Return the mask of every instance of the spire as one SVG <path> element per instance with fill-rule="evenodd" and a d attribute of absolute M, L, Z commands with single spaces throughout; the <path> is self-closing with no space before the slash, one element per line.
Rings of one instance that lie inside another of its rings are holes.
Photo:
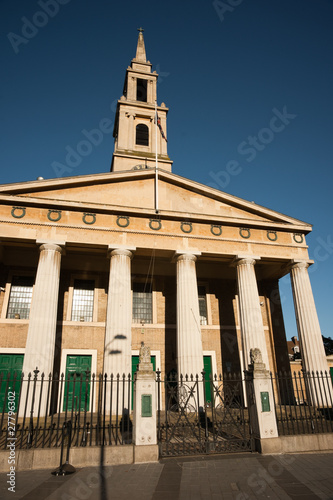
<path fill-rule="evenodd" d="M 136 57 L 131 60 L 131 64 L 127 68 L 122 97 L 118 100 L 113 134 L 115 141 L 111 172 L 151 168 L 156 169 L 156 152 L 157 154 L 159 168 L 171 171 L 172 163 L 167 153 L 167 142 L 160 132 L 161 128 L 166 134 L 168 109 L 163 102 L 161 106 L 157 106 L 156 98 L 157 92 L 157 81 L 158 75 L 156 71 L 152 71 L 152 65 L 146 58 L 146 53 L 143 35 L 143 27 L 139 29 Z M 159 121 L 159 126 L 154 126 L 154 121 L 156 117 L 155 104 L 156 103 Z"/>
<path fill-rule="evenodd" d="M 137 61 L 144 62 L 144 63 L 147 62 L 146 58 L 146 54 L 144 40 L 143 33 L 144 29 L 140 27 L 141 28 L 138 28 L 139 33 L 137 47 L 135 60 Z"/>

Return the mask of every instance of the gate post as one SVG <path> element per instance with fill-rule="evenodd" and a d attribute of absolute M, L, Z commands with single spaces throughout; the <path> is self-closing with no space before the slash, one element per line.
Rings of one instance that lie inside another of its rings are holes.
<path fill-rule="evenodd" d="M 264 453 L 269 453 L 269 441 L 264 441 L 268 438 L 277 438 L 278 434 L 273 391 L 270 374 L 263 362 L 260 349 L 256 348 L 250 350 L 250 357 L 251 363 L 245 372 L 247 391 L 250 422 L 255 442 L 255 450 Z"/>
<path fill-rule="evenodd" d="M 150 356 L 150 348 L 142 342 L 139 357 L 139 363 L 137 371 L 134 376 L 133 420 L 134 462 L 154 462 L 158 460 L 157 429 L 157 420 L 156 415 L 157 411 L 155 374 Z"/>

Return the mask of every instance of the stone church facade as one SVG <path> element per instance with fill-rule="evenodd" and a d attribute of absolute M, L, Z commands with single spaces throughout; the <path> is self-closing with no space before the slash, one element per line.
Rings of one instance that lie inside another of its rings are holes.
<path fill-rule="evenodd" d="M 141 342 L 150 347 L 155 369 L 160 369 L 163 376 L 173 373 L 184 374 L 241 372 L 247 367 L 251 348 L 260 348 L 267 367 L 273 372 L 290 369 L 278 283 L 280 278 L 290 272 L 303 363 L 306 370 L 328 370 L 317 314 L 308 273 L 309 259 L 305 235 L 312 230 L 309 224 L 179 176 L 172 172 L 172 162 L 168 156 L 166 139 L 168 108 L 163 103 L 155 108 L 158 75 L 147 60 L 143 36 L 140 31 L 136 55 L 126 72 L 123 94 L 118 102 L 114 129 L 115 147 L 110 172 L 106 173 L 10 184 L 0 186 L 1 253 L 0 278 L 0 369 L 6 373 L 21 369 L 26 375 L 36 369 L 45 374 L 80 372 L 127 374 L 135 369 Z M 160 128 L 155 126 L 157 110 Z"/>

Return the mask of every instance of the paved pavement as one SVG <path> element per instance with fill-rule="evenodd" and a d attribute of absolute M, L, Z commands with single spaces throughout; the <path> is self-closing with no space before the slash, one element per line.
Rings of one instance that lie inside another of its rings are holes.
<path fill-rule="evenodd" d="M 102 469 L 95 467 L 82 468 L 73 474 L 62 477 L 53 476 L 50 470 L 26 471 L 17 473 L 15 493 L 9 492 L 6 474 L 0 474 L 0 496 L 2 500 L 13 499 L 36 500 L 203 500 L 237 500 L 260 499 L 283 500 L 333 500 L 333 453 L 262 456 L 257 454 L 224 455 L 192 458 L 188 457 L 161 460 L 159 463 L 151 464 L 109 466 Z"/>

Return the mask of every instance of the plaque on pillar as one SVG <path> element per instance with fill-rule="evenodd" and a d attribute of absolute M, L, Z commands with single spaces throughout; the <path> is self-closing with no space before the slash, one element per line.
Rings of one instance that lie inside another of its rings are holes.
<path fill-rule="evenodd" d="M 141 396 L 141 416 L 144 417 L 152 417 L 152 395 L 150 394 L 145 394 Z"/>
<path fill-rule="evenodd" d="M 262 410 L 262 412 L 270 412 L 270 407 L 269 392 L 267 391 L 262 391 L 261 393 L 260 391 Z"/>

